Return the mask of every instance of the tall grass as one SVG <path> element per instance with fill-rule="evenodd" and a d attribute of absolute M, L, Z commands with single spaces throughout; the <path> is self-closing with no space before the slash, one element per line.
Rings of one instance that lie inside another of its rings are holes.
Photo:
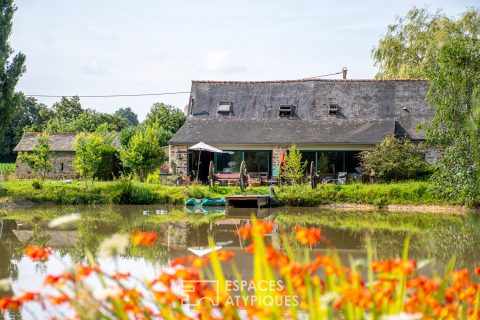
<path fill-rule="evenodd" d="M 94 187 L 88 188 L 75 180 L 71 185 L 58 181 L 46 181 L 40 189 L 33 189 L 30 180 L 19 180 L 6 182 L 7 192 L 1 196 L 8 196 L 17 201 L 28 200 L 40 203 L 79 204 L 151 204 L 155 203 L 174 204 L 182 204 L 189 198 L 215 198 L 242 193 L 238 187 L 223 187 L 191 186 L 187 187 L 179 186 L 168 186 L 157 184 L 141 183 L 135 180 L 131 181 L 124 179 L 108 182 L 96 182 Z M 315 190 L 306 185 L 284 186 L 276 189 L 279 202 L 284 205 L 293 206 L 316 206 L 324 204 L 343 203 L 371 204 L 381 206 L 389 204 L 438 204 L 451 205 L 462 204 L 462 202 L 436 198 L 429 192 L 429 184 L 425 182 L 408 182 L 404 183 L 380 184 L 319 185 Z M 247 188 L 244 194 L 269 194 L 269 187 Z"/>

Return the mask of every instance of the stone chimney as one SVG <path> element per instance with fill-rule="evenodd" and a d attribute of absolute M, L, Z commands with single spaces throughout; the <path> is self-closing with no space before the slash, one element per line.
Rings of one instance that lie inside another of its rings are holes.
<path fill-rule="evenodd" d="M 347 69 L 348 68 L 344 67 L 342 69 L 342 76 L 343 80 L 346 80 L 347 78 Z"/>

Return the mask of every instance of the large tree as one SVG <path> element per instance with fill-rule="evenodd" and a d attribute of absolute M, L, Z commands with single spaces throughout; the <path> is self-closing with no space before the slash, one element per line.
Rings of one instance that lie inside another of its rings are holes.
<path fill-rule="evenodd" d="M 96 131 L 98 127 L 102 125 L 107 126 L 109 131 L 121 131 L 127 124 L 125 120 L 118 116 L 106 113 L 102 113 L 91 109 L 84 109 L 82 106 L 79 98 L 75 96 L 70 98 L 63 97 L 61 100 L 53 104 L 51 116 L 41 129 L 44 131 L 53 132 L 92 132 Z"/>
<path fill-rule="evenodd" d="M 460 36 L 472 39 L 478 39 L 480 32 L 480 14 L 478 10 L 472 9 L 465 12 L 457 19 L 449 17 L 439 11 L 433 14 L 424 9 L 413 8 L 403 17 L 397 17 L 395 22 L 387 27 L 387 32 L 379 41 L 378 45 L 371 51 L 375 66 L 379 69 L 376 78 L 426 78 L 427 71 L 434 68 L 441 48 L 450 41 Z"/>
<path fill-rule="evenodd" d="M 137 114 L 134 113 L 130 107 L 124 107 L 126 108 L 121 108 L 117 110 L 114 114 L 114 115 L 119 117 L 125 120 L 129 126 L 137 126 L 139 123 Z"/>
<path fill-rule="evenodd" d="M 16 9 L 13 0 L 0 0 L 0 85 L 0 140 L 2 139 L 5 130 L 9 124 L 17 106 L 19 105 L 20 101 L 19 95 L 15 93 L 15 87 L 21 75 L 26 69 L 24 65 L 25 61 L 25 55 L 19 52 L 15 56 L 11 46 L 10 48 L 9 38 L 11 34 L 13 16 Z"/>
<path fill-rule="evenodd" d="M 144 124 L 148 125 L 152 125 L 154 123 L 158 123 L 162 129 L 170 134 L 170 137 L 179 130 L 181 126 L 186 122 L 186 118 L 183 112 L 177 108 L 163 103 L 155 103 L 151 108 L 149 113 L 148 113 Z"/>
<path fill-rule="evenodd" d="M 444 156 L 440 161 L 440 169 L 433 175 L 434 189 L 440 196 L 458 199 L 465 203 L 474 204 L 480 203 L 480 98 L 480 44 L 479 40 L 463 36 L 459 36 L 458 38 L 448 42 L 441 48 L 436 64 L 427 74 L 430 85 L 428 101 L 436 110 L 433 121 L 426 129 L 428 141 L 444 149 Z"/>
<path fill-rule="evenodd" d="M 26 131 L 42 131 L 46 122 L 52 117 L 52 111 L 44 104 L 38 103 L 36 99 L 32 97 L 26 97 L 22 94 L 20 94 L 20 102 L 13 115 L 10 122 L 5 129 L 4 138 L 0 143 L 0 161 L 11 162 L 15 160 L 13 150 L 20 140 L 25 130 Z"/>

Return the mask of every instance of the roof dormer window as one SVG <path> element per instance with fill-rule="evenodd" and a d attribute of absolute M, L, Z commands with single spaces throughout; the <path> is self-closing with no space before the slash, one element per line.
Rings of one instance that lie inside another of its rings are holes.
<path fill-rule="evenodd" d="M 218 104 L 217 113 L 222 114 L 230 114 L 232 111 L 232 102 L 219 102 Z"/>
<path fill-rule="evenodd" d="M 331 115 L 335 115 L 337 114 L 339 110 L 339 106 L 336 104 L 330 104 L 329 107 L 329 114 Z"/>
<path fill-rule="evenodd" d="M 293 115 L 293 105 L 280 105 L 279 110 L 279 116 L 282 117 L 289 117 Z"/>

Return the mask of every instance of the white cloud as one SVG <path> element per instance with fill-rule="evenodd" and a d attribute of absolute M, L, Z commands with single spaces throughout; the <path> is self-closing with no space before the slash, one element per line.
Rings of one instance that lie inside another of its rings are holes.
<path fill-rule="evenodd" d="M 221 72 L 233 72 L 246 70 L 243 66 L 235 62 L 231 54 L 230 50 L 220 50 L 218 51 L 210 51 L 206 52 L 205 57 L 205 66 L 208 71 Z"/>

